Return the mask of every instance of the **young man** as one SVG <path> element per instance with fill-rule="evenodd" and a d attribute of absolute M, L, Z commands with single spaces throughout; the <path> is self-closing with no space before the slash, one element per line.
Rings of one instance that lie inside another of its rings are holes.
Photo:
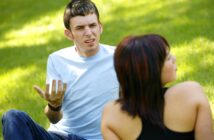
<path fill-rule="evenodd" d="M 23 112 L 12 110 L 4 114 L 3 119 L 3 134 L 5 140 L 11 140 L 15 138 L 19 140 L 31 140 L 35 139 L 42 140 L 54 140 L 58 139 L 75 140 L 83 139 L 94 140 L 101 140 L 102 138 L 100 130 L 101 114 L 102 114 L 103 106 L 109 101 L 118 98 L 118 88 L 119 88 L 115 72 L 113 66 L 113 56 L 114 48 L 99 43 L 101 34 L 103 29 L 102 25 L 99 19 L 99 13 L 94 3 L 89 0 L 72 0 L 67 6 L 64 13 L 65 36 L 70 40 L 74 42 L 74 46 L 62 49 L 51 54 L 48 59 L 47 70 L 47 80 L 46 91 L 43 91 L 39 86 L 33 86 L 41 96 L 43 98 L 48 101 L 48 105 L 45 108 L 45 113 L 52 124 L 47 131 L 31 120 L 29 116 Z M 52 83 L 52 87 L 50 87 L 50 83 Z"/>

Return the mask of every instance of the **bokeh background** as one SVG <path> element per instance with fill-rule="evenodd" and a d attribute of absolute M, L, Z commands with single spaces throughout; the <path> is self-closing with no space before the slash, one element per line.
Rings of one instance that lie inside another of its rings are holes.
<path fill-rule="evenodd" d="M 213 117 L 214 115 L 214 33 L 213 29 L 214 25 L 214 0 L 122 0 L 93 0 L 96 4 L 100 12 L 102 22 L 104 27 L 104 31 L 100 42 L 112 45 L 116 45 L 124 36 L 149 33 L 156 33 L 165 36 L 172 46 L 171 52 L 177 57 L 178 73 L 178 80 L 174 83 L 186 80 L 193 80 L 198 81 L 202 85 L 211 105 Z M 0 117 L 2 117 L 3 113 L 10 109 L 18 109 L 26 112 L 37 122 L 48 129 L 49 123 L 43 112 L 46 103 L 32 88 L 34 84 L 45 87 L 46 69 L 47 56 L 54 51 L 72 45 L 72 43 L 65 38 L 63 33 L 64 29 L 62 17 L 65 6 L 70 0 L 1 0 L 0 5 Z M 2 124 L 0 124 L 0 131 L 2 131 Z M 2 133 L 0 133 L 0 139 L 2 140 Z"/>

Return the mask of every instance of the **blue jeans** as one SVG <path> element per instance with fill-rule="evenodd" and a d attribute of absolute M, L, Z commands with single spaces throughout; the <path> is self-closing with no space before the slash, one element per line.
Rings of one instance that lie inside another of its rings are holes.
<path fill-rule="evenodd" d="M 10 110 L 3 115 L 2 119 L 3 131 L 2 129 L 3 133 L 4 140 L 86 140 L 76 135 L 71 134 L 67 135 L 59 133 L 51 132 L 47 131 L 39 125 L 36 123 L 24 112 L 16 110 Z"/>

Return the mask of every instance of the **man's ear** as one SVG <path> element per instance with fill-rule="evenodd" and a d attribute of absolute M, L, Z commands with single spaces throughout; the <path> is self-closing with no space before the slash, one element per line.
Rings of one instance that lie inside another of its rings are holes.
<path fill-rule="evenodd" d="M 69 40 L 73 41 L 73 36 L 71 31 L 67 29 L 64 30 L 64 34 Z"/>
<path fill-rule="evenodd" d="M 100 24 L 100 34 L 102 34 L 103 30 L 103 26 L 101 22 Z"/>

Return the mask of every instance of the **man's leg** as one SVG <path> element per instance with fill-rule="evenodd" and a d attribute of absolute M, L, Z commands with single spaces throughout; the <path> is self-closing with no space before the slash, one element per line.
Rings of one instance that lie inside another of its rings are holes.
<path fill-rule="evenodd" d="M 4 140 L 44 140 L 60 140 L 58 137 L 50 133 L 49 133 L 43 128 L 39 125 L 34 122 L 26 113 L 16 110 L 10 110 L 4 114 L 2 119 L 3 129 L 3 134 Z"/>
<path fill-rule="evenodd" d="M 69 135 L 69 140 L 87 140 L 76 135 Z"/>
<path fill-rule="evenodd" d="M 48 132 L 56 136 L 61 140 L 87 140 L 74 134 L 63 134 L 59 132 Z"/>

